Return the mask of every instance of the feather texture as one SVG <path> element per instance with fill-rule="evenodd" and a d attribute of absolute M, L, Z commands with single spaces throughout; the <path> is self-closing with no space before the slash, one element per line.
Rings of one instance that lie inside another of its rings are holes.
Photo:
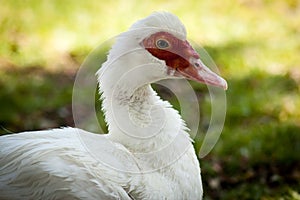
<path fill-rule="evenodd" d="M 103 101 L 103 109 L 105 113 L 105 119 L 109 127 L 109 133 L 105 135 L 95 134 L 74 128 L 55 129 L 45 131 L 25 132 L 0 137 L 0 199 L 202 199 L 202 187 L 199 163 L 192 145 L 192 141 L 187 133 L 188 129 L 178 112 L 167 102 L 162 100 L 151 87 L 151 83 L 163 79 L 172 78 L 164 61 L 154 57 L 141 46 L 141 40 L 156 32 L 166 31 L 181 40 L 186 40 L 186 30 L 177 17 L 169 13 L 157 12 L 135 23 L 129 30 L 118 37 L 108 56 L 107 60 L 97 74 Z"/>

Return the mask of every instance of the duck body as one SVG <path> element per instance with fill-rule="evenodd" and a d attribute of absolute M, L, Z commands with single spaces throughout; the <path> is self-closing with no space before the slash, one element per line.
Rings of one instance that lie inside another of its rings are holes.
<path fill-rule="evenodd" d="M 126 32 L 117 37 L 116 41 L 109 53 L 107 60 L 97 73 L 101 96 L 103 100 L 102 108 L 105 114 L 105 120 L 108 125 L 108 134 L 96 134 L 75 128 L 68 128 L 19 133 L 0 137 L 0 199 L 202 199 L 202 186 L 199 163 L 185 124 L 178 112 L 166 101 L 162 100 L 151 87 L 151 83 L 164 79 L 177 78 L 186 78 L 200 82 L 227 88 L 226 81 L 209 70 L 200 60 L 198 55 L 186 40 L 186 32 L 184 27 L 177 17 L 169 13 L 159 12 L 137 22 Z"/>
<path fill-rule="evenodd" d="M 95 134 L 74 128 L 66 128 L 43 131 L 25 132 L 1 137 L 0 143 L 1 147 L 0 190 L 0 199 L 119 199 L 199 199 L 202 193 L 199 164 L 191 144 L 187 150 L 179 159 L 161 169 L 161 165 L 157 163 L 162 159 L 154 157 L 147 159 L 143 156 L 137 156 L 120 143 L 114 142 L 106 135 Z M 91 141 L 90 145 L 97 144 L 100 151 L 92 154 L 85 144 L 86 141 Z M 105 158 L 109 158 L 112 165 L 108 166 L 97 158 Z M 84 137 L 85 142 L 81 141 Z"/>

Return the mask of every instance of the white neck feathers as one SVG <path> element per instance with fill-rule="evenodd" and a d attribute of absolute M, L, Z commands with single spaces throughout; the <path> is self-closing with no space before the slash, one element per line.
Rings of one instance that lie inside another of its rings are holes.
<path fill-rule="evenodd" d="M 155 148 L 160 148 L 171 142 L 180 133 L 185 141 L 190 141 L 188 134 L 185 132 L 186 128 L 185 124 L 176 110 L 174 110 L 168 102 L 162 100 L 151 87 L 151 83 L 167 78 L 167 68 L 164 62 L 155 58 L 151 55 L 143 48 L 139 44 L 134 38 L 130 37 L 126 39 L 121 35 L 111 50 L 107 60 L 97 74 L 103 101 L 103 110 L 105 114 L 105 119 L 108 125 L 110 138 L 122 144 L 134 152 L 140 152 L 151 151 Z M 123 46 L 128 46 L 127 51 Z"/>

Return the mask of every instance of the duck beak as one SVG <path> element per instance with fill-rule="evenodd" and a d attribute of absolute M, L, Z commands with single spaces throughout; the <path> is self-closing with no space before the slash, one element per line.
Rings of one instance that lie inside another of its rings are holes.
<path fill-rule="evenodd" d="M 193 80 L 197 82 L 203 83 L 209 85 L 220 87 L 224 89 L 225 90 L 227 90 L 228 86 L 226 81 L 221 77 L 215 73 L 210 70 L 207 66 L 205 66 L 199 58 L 191 57 L 189 61 L 190 65 L 188 67 L 184 68 L 178 68 L 177 71 L 183 76 L 188 79 Z"/>

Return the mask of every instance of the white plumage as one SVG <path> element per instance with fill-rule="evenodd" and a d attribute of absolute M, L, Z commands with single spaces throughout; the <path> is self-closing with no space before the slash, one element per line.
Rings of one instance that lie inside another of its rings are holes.
<path fill-rule="evenodd" d="M 97 73 L 103 100 L 103 108 L 109 129 L 109 133 L 105 135 L 95 134 L 74 128 L 55 129 L 45 131 L 25 132 L 0 137 L 0 199 L 202 199 L 202 187 L 199 164 L 184 122 L 177 111 L 173 109 L 169 103 L 160 99 L 151 87 L 149 83 L 168 78 L 189 78 L 200 82 L 204 82 L 226 88 L 226 82 L 208 69 L 200 62 L 198 57 L 192 52 L 190 57 L 186 58 L 192 66 L 182 69 L 174 64 L 169 64 L 169 57 L 162 59 L 145 46 L 144 40 L 159 32 L 171 33 L 180 42 L 186 41 L 186 32 L 184 27 L 177 17 L 169 13 L 154 13 L 148 17 L 137 22 L 126 32 L 120 35 L 111 50 L 106 61 Z M 196 76 L 193 71 L 195 67 L 199 68 Z M 192 49 L 187 44 L 188 54 Z M 164 39 L 169 39 L 168 37 L 163 35 Z"/>

